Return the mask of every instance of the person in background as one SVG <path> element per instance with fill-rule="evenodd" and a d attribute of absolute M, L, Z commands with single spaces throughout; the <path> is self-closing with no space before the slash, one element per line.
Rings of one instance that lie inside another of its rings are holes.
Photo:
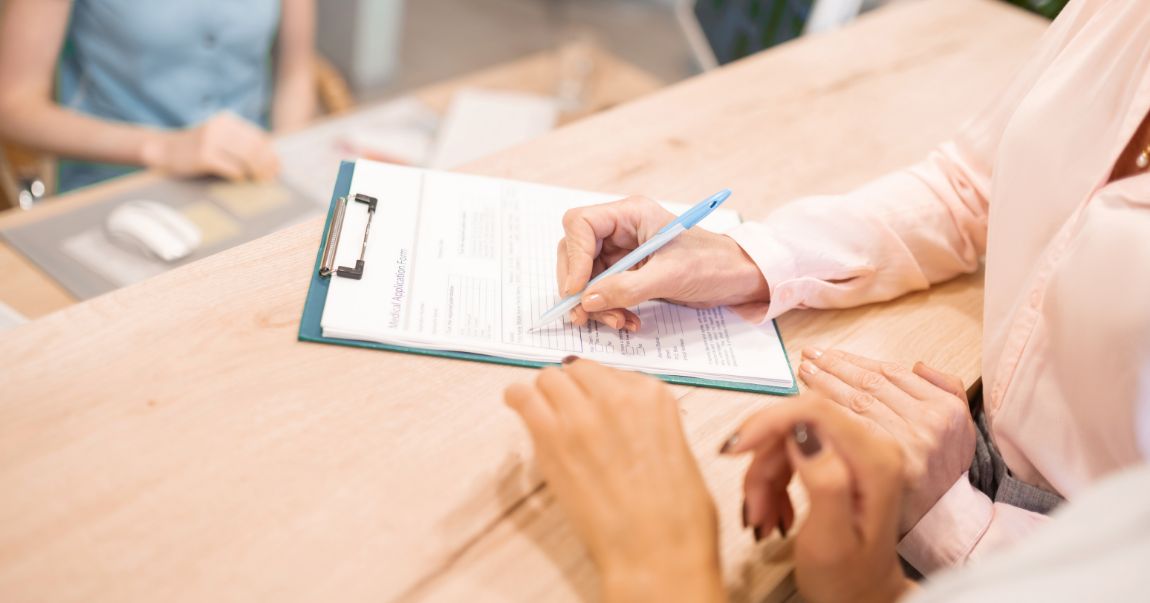
<path fill-rule="evenodd" d="M 961 568 L 930 577 L 922 586 L 904 576 L 897 554 L 906 457 L 898 440 L 882 429 L 873 429 L 836 403 L 815 394 L 772 405 L 750 417 L 720 452 L 753 455 L 745 480 L 749 484 L 766 484 L 774 508 L 792 508 L 785 487 L 796 474 L 808 493 L 809 513 L 800 525 L 789 512 L 784 519 L 792 531 L 796 584 L 804 600 L 813 603 L 972 602 L 993 601 L 1130 601 L 1144 599 L 1150 584 L 1145 562 L 1150 558 L 1150 427 L 1150 381 L 1141 384 L 1135 416 L 1142 460 L 1107 477 L 1055 514 L 1053 520 L 1017 546 Z M 684 434 L 676 398 L 667 386 L 651 377 L 608 368 L 591 361 L 568 357 L 561 368 L 544 368 L 533 383 L 512 385 L 505 393 L 506 403 L 521 416 L 532 437 L 537 463 L 549 487 L 599 570 L 603 600 L 612 603 L 635 601 L 714 603 L 726 600 L 715 509 Z M 1150 377 L 1150 353 L 1128 359 Z"/>
<path fill-rule="evenodd" d="M 218 175 L 234 181 L 273 178 L 280 168 L 267 131 L 287 131 L 306 125 L 315 112 L 314 44 L 315 0 L 207 0 L 192 2 L 150 2 L 142 0 L 4 0 L 0 17 L 0 138 L 60 156 L 59 188 L 62 192 L 122 174 L 139 165 L 177 176 Z"/>
<path fill-rule="evenodd" d="M 605 279 L 586 291 L 572 319 L 579 325 L 592 318 L 617 328 L 638 329 L 641 319 L 626 308 L 657 298 L 701 306 L 727 304 L 754 321 L 767 321 L 793 308 L 841 308 L 888 300 L 979 269 L 985 256 L 982 374 L 984 394 L 969 408 L 961 381 L 921 365 L 906 367 L 833 350 L 805 349 L 798 376 L 810 387 L 892 435 L 903 447 L 905 501 L 898 521 L 899 554 L 923 574 L 963 563 L 1020 540 L 1045 523 L 1049 512 L 1106 475 L 1140 462 L 1132 417 L 1141 376 L 1134 361 L 1150 339 L 1150 243 L 1150 12 L 1142 0 L 1072 0 L 1048 30 L 1029 63 L 985 112 L 919 164 L 881 178 L 847 194 L 803 199 L 783 206 L 762 222 L 747 222 L 724 236 L 693 228 L 636 269 Z M 673 218 L 650 199 L 633 198 L 568 212 L 558 252 L 559 289 L 563 295 L 583 289 L 596 265 L 609 265 Z M 749 523 L 768 533 L 788 514 L 768 496 L 782 485 L 758 481 L 752 472 L 746 487 Z"/>

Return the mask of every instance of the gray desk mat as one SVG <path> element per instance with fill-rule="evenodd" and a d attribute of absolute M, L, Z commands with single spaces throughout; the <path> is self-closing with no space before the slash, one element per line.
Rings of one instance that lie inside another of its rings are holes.
<path fill-rule="evenodd" d="M 322 214 L 325 207 L 282 184 L 268 185 L 283 195 L 278 201 L 258 211 L 236 211 L 235 190 L 216 180 L 155 181 L 110 197 L 104 201 L 19 227 L 0 230 L 0 237 L 29 259 L 79 299 L 88 299 L 219 252 Z M 186 258 L 176 262 L 166 263 L 114 246 L 104 234 L 103 223 L 108 214 L 122 203 L 141 199 L 157 201 L 182 211 L 192 204 L 209 203 L 230 219 L 230 235 L 202 246 Z M 119 264 L 130 268 L 110 276 L 117 262 L 85 257 L 91 249 L 98 249 L 109 258 L 119 258 Z"/>

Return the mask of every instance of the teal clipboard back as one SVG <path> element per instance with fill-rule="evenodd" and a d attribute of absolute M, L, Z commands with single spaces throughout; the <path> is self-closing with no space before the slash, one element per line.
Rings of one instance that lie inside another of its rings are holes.
<path fill-rule="evenodd" d="M 345 161 L 341 164 L 321 238 L 301 319 L 298 338 L 301 341 L 330 344 L 465 360 L 533 368 L 539 368 L 555 365 L 551 363 L 515 359 L 465 352 L 433 350 L 373 342 L 327 337 L 322 334 L 321 320 L 328 292 L 331 277 L 321 277 L 319 273 L 324 249 L 323 235 L 330 227 L 337 199 L 348 196 L 355 166 L 354 162 Z M 738 391 L 782 395 L 793 395 L 798 393 L 797 382 L 789 388 L 783 388 L 737 382 L 670 375 L 655 374 L 655 376 L 669 383 L 698 386 Z M 792 381 L 795 376 L 791 368 Z"/>

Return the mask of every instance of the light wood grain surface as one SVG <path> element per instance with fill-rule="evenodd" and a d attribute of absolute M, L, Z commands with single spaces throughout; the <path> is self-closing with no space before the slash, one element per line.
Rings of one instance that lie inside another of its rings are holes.
<path fill-rule="evenodd" d="M 296 342 L 296 330 L 322 226 L 313 221 L 35 321 L 5 335 L 0 359 L 0 601 L 312 601 L 574 600 L 595 598 L 594 569 L 533 468 L 529 439 L 500 399 L 506 384 L 534 377 L 533 370 Z M 468 171 L 576 187 L 692 200 L 726 185 L 737 192 L 729 203 L 753 219 L 797 195 L 840 192 L 919 158 L 994 95 L 1015 71 L 1042 30 L 1043 23 L 992 0 L 921 0 L 883 9 L 846 30 L 794 43 L 600 115 L 471 166 Z M 794 311 L 779 321 L 790 352 L 815 343 L 906 362 L 921 359 L 970 382 L 978 376 L 982 278 L 973 275 L 894 302 L 839 312 Z M 775 397 L 676 386 L 687 431 L 719 507 L 725 575 L 734 600 L 785 600 L 792 595 L 787 544 L 772 538 L 755 547 L 737 520 L 743 462 L 717 457 L 716 447 L 743 418 Z"/>
<path fill-rule="evenodd" d="M 560 80 L 562 53 L 571 51 L 570 46 L 556 51 L 542 52 L 417 90 L 412 93 L 437 111 L 445 113 L 455 92 L 465 87 L 505 90 L 553 96 Z M 588 74 L 584 106 L 561 115 L 561 123 L 568 123 L 660 89 L 664 84 L 652 75 L 595 46 L 584 48 L 591 67 Z M 75 297 L 7 243 L 0 239 L 0 300 L 33 320 L 76 303 Z M 122 192 L 143 186 L 162 177 L 156 174 L 142 173 L 118 179 L 47 200 L 30 211 L 14 210 L 0 211 L 0 228 L 9 228 L 44 219 L 103 201 Z"/>

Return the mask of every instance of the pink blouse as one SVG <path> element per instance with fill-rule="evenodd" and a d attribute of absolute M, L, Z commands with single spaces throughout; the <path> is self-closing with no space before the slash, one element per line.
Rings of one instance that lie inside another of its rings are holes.
<path fill-rule="evenodd" d="M 1150 381 L 1136 369 L 1150 351 L 1150 173 L 1107 183 L 1115 162 L 1150 109 L 1150 4 L 1143 0 L 1073 0 L 1052 25 L 1028 65 L 988 109 L 918 165 L 883 177 L 844 196 L 808 198 L 783 206 L 762 223 L 746 223 L 731 234 L 760 267 L 770 286 L 772 301 L 765 320 L 793 308 L 839 308 L 887 300 L 976 269 L 986 257 L 983 364 L 985 407 L 994 440 L 1016 478 L 1058 492 L 1069 500 L 1103 475 L 1140 461 L 1133 405 L 1140 380 Z M 900 543 L 900 552 L 922 572 L 960 563 L 1028 533 L 1046 517 L 993 501 L 972 487 L 964 474 Z"/>

